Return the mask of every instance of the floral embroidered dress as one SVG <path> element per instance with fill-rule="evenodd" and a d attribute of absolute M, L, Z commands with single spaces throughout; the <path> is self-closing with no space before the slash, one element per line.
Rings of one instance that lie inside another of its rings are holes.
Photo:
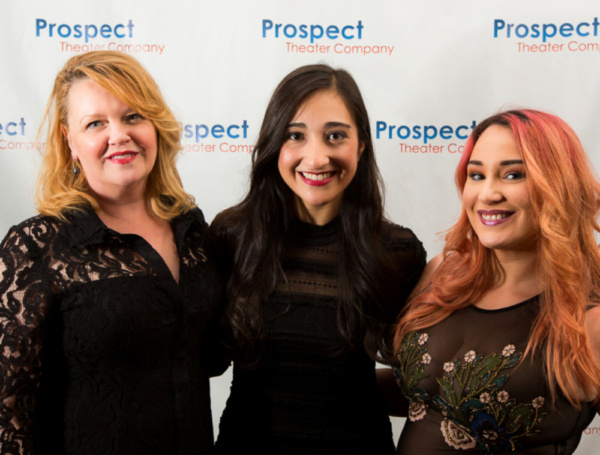
<path fill-rule="evenodd" d="M 450 452 L 493 454 L 515 452 L 537 454 L 572 454 L 578 444 L 582 433 L 596 413 L 592 403 L 584 403 L 580 411 L 571 406 L 563 396 L 559 397 L 553 409 L 549 389 L 544 375 L 541 355 L 523 357 L 530 331 L 539 309 L 538 299 L 534 297 L 519 304 L 498 310 L 483 310 L 472 306 L 456 312 L 436 326 L 410 333 L 405 338 L 395 367 L 396 381 L 410 401 L 409 414 L 396 451 L 403 455 Z"/>

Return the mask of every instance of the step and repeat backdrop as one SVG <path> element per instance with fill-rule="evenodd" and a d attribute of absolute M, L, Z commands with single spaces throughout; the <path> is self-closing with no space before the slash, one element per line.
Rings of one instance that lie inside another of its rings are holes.
<path fill-rule="evenodd" d="M 10 226 L 35 214 L 34 191 L 40 157 L 35 145 L 37 129 L 56 74 L 70 56 L 93 49 L 118 50 L 137 57 L 158 82 L 166 99 L 183 126 L 182 150 L 178 165 L 186 190 L 194 195 L 208 221 L 225 208 L 238 202 L 247 189 L 251 156 L 268 99 L 280 79 L 297 66 L 321 62 L 346 69 L 357 79 L 369 110 L 378 162 L 386 185 L 386 208 L 389 219 L 413 229 L 424 243 L 430 258 L 442 250 L 442 233 L 458 218 L 459 202 L 452 175 L 471 129 L 482 119 L 505 108 L 526 107 L 552 112 L 566 120 L 580 137 L 596 169 L 600 168 L 600 5 L 596 0 L 503 0 L 426 0 L 419 2 L 404 0 L 306 0 L 299 2 L 276 0 L 163 1 L 155 0 L 105 0 L 101 3 L 84 0 L 2 0 L 0 21 L 0 229 L 3 236 Z M 585 432 L 577 454 L 598 453 L 600 419 L 596 419 Z M 213 380 L 214 417 L 217 422 L 229 389 L 230 375 Z M 393 419 L 397 436 L 404 421 Z"/>

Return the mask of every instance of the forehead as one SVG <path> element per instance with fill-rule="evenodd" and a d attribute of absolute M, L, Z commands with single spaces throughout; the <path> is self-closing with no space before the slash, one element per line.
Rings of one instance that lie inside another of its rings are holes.
<path fill-rule="evenodd" d="M 312 94 L 303 101 L 298 108 L 292 119 L 295 120 L 303 118 L 313 118 L 317 119 L 324 118 L 328 121 L 336 119 L 330 117 L 337 117 L 338 120 L 343 120 L 354 123 L 352 116 L 347 107 L 345 102 L 341 96 L 334 90 L 327 89 L 325 90 L 320 90 Z"/>
<path fill-rule="evenodd" d="M 124 109 L 128 107 L 124 102 L 108 91 L 92 79 L 86 77 L 74 81 L 69 90 L 67 97 L 67 116 L 88 114 L 97 110 L 108 109 Z"/>
<path fill-rule="evenodd" d="M 469 161 L 480 161 L 486 163 L 491 163 L 508 160 L 515 160 L 522 159 L 522 155 L 511 128 L 503 125 L 491 125 L 481 134 L 474 147 Z"/>

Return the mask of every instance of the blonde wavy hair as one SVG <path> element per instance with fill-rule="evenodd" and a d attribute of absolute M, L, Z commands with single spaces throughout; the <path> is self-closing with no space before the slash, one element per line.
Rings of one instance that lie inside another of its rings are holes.
<path fill-rule="evenodd" d="M 577 392 L 582 388 L 587 396 L 600 397 L 600 370 L 594 360 L 585 329 L 585 311 L 600 300 L 600 254 L 594 234 L 600 231 L 597 221 L 600 205 L 600 184 L 596 178 L 578 137 L 564 121 L 554 115 L 532 110 L 513 110 L 500 113 L 485 120 L 476 127 L 469 139 L 455 175 L 456 184 L 461 194 L 467 178 L 467 165 L 476 142 L 484 131 L 491 125 L 502 125 L 511 129 L 522 154 L 533 211 L 539 231 L 537 249 L 536 272 L 543 291 L 540 301 L 541 309 L 530 334 L 526 354 L 540 351 L 544 354 L 545 369 L 553 399 L 556 398 L 557 387 L 574 406 L 581 407 Z M 395 349 L 399 351 L 405 334 L 435 325 L 456 311 L 478 301 L 490 288 L 503 271 L 493 252 L 482 245 L 472 227 L 463 207 L 459 222 L 447 232 L 444 250 L 445 260 L 406 307 L 398 324 L 395 340 Z"/>
<path fill-rule="evenodd" d="M 157 134 L 157 157 L 154 167 L 149 175 L 146 196 L 150 208 L 158 217 L 169 220 L 195 207 L 194 198 L 184 191 L 176 165 L 176 159 L 180 149 L 181 127 L 166 104 L 155 81 L 136 59 L 126 54 L 113 51 L 93 51 L 71 57 L 58 74 L 44 112 L 42 123 L 38 132 L 38 142 L 47 123 L 47 131 L 36 195 L 38 212 L 64 219 L 67 212 L 90 206 L 96 210 L 100 208 L 90 189 L 83 172 L 74 173 L 71 152 L 63 130 L 68 126 L 69 92 L 74 83 L 82 79 L 89 78 L 126 104 L 132 109 L 152 122 Z"/>

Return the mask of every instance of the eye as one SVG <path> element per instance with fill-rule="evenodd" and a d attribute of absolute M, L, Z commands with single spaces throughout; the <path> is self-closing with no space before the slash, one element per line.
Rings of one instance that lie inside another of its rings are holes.
<path fill-rule="evenodd" d="M 97 128 L 102 125 L 102 121 L 98 120 L 94 120 L 96 121 L 89 122 L 86 126 L 86 129 L 93 129 Z"/>
<path fill-rule="evenodd" d="M 505 177 L 508 180 L 521 180 L 525 178 L 525 173 L 520 171 L 511 171 L 506 174 Z"/>
<path fill-rule="evenodd" d="M 327 140 L 332 141 L 332 142 L 339 141 L 348 137 L 346 133 L 342 131 L 333 131 L 328 133 L 327 132 L 326 138 L 327 136 Z"/>
<path fill-rule="evenodd" d="M 475 181 L 480 181 L 485 179 L 485 177 L 482 172 L 472 171 L 470 172 L 468 172 L 468 178 Z"/>
<path fill-rule="evenodd" d="M 135 123 L 145 119 L 144 118 L 141 114 L 137 113 L 131 113 L 126 116 L 126 120 L 131 123 Z"/>
<path fill-rule="evenodd" d="M 303 139 L 304 136 L 303 133 L 296 131 L 290 131 L 287 133 L 286 140 L 294 141 L 298 141 L 302 139 Z"/>

